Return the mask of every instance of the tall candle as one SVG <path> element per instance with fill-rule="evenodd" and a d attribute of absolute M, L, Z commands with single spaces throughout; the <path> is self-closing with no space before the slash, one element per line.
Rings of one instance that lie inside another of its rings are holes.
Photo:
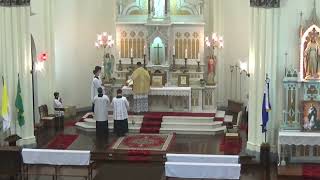
<path fill-rule="evenodd" d="M 173 46 L 173 55 L 175 55 L 175 46 Z"/>
<path fill-rule="evenodd" d="M 144 51 L 143 52 L 145 56 L 146 54 L 146 46 L 144 44 Z"/>
<path fill-rule="evenodd" d="M 119 50 L 119 58 L 121 58 L 121 52 Z"/>
<path fill-rule="evenodd" d="M 133 49 L 131 47 L 130 53 L 131 51 L 130 56 L 132 59 L 133 57 Z"/>
<path fill-rule="evenodd" d="M 185 49 L 185 58 L 188 58 L 188 49 Z"/>
<path fill-rule="evenodd" d="M 200 53 L 198 53 L 198 58 L 200 61 Z"/>

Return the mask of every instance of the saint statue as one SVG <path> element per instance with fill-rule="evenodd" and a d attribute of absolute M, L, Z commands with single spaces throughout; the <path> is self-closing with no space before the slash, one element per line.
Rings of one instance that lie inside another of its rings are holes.
<path fill-rule="evenodd" d="M 214 80 L 216 72 L 216 62 L 217 62 L 215 57 L 214 56 L 210 56 L 208 62 L 208 75 L 207 84 L 210 85 L 214 85 Z"/>
<path fill-rule="evenodd" d="M 107 53 L 104 59 L 103 66 L 104 64 L 104 77 L 106 82 L 110 82 L 110 81 L 112 77 L 113 70 L 114 56 L 109 54 L 110 53 Z"/>
<path fill-rule="evenodd" d="M 154 12 L 154 17 L 159 18 L 161 18 L 165 16 L 165 0 L 154 0 L 153 6 Z"/>
<path fill-rule="evenodd" d="M 317 41 L 317 35 L 314 31 L 312 35 L 311 34 L 311 39 L 308 43 L 306 48 L 304 51 L 304 57 L 306 76 L 308 78 L 317 78 L 319 77 L 318 72 L 319 74 L 319 68 L 318 70 L 319 63 L 318 63 L 320 52 L 320 47 Z"/>

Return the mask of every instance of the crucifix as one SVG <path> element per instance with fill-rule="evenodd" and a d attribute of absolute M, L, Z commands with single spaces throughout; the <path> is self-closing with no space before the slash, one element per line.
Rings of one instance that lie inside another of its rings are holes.
<path fill-rule="evenodd" d="M 157 49 L 157 59 L 155 64 L 158 65 L 160 65 L 160 52 L 159 52 L 162 47 L 160 47 L 159 42 L 156 47 L 153 48 Z"/>

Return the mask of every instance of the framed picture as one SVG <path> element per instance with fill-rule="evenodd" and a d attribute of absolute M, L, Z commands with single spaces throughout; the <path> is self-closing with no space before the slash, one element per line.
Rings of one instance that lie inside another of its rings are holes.
<path fill-rule="evenodd" d="M 181 87 L 189 87 L 189 75 L 187 74 L 181 74 L 179 75 L 178 76 L 178 86 Z"/>
<path fill-rule="evenodd" d="M 151 77 L 151 86 L 156 87 L 163 87 L 165 84 L 165 76 L 164 74 L 154 73 L 156 74 L 152 74 Z"/>
<path fill-rule="evenodd" d="M 320 102 L 318 101 L 303 101 L 302 106 L 303 104 L 303 117 L 302 126 L 303 130 L 308 131 L 319 131 L 320 129 Z"/>

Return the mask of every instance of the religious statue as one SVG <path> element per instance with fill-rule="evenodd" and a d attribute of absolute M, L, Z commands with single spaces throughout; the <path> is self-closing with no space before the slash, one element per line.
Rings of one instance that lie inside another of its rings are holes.
<path fill-rule="evenodd" d="M 306 49 L 304 51 L 304 60 L 305 64 L 306 78 L 318 78 L 319 76 L 319 67 L 318 69 L 319 63 L 320 47 L 317 41 L 317 34 L 314 32 L 312 32 L 311 38 L 307 45 Z"/>
<path fill-rule="evenodd" d="M 154 17 L 159 18 L 161 18 L 165 16 L 165 0 L 154 0 L 153 6 L 154 12 Z"/>
<path fill-rule="evenodd" d="M 215 56 L 210 56 L 208 62 L 208 75 L 207 84 L 210 85 L 214 85 L 214 80 L 216 72 L 216 61 L 217 63 Z"/>
<path fill-rule="evenodd" d="M 114 56 L 109 54 L 108 52 L 105 56 L 103 64 L 104 66 L 104 77 L 106 82 L 110 82 L 112 78 L 113 69 L 114 57 Z"/>

